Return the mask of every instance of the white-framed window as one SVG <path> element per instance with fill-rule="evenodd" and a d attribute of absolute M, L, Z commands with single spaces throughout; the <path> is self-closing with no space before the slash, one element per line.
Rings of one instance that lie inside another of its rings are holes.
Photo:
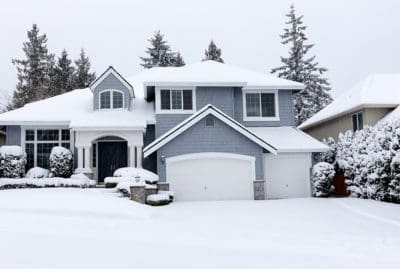
<path fill-rule="evenodd" d="M 243 90 L 243 113 L 245 121 L 278 121 L 279 119 L 278 90 Z"/>
<path fill-rule="evenodd" d="M 358 112 L 353 114 L 352 115 L 352 121 L 353 127 L 353 131 L 355 131 L 363 129 L 363 114 L 362 112 Z"/>
<path fill-rule="evenodd" d="M 49 158 L 52 148 L 56 146 L 62 146 L 66 148 L 71 149 L 71 135 L 69 129 L 47 128 L 29 128 L 23 129 L 22 133 L 23 143 L 24 149 L 27 155 L 27 159 L 26 170 L 37 166 L 48 169 L 49 167 Z"/>
<path fill-rule="evenodd" d="M 193 113 L 195 110 L 195 93 L 194 89 L 189 87 L 176 88 L 160 87 L 162 88 L 157 88 L 156 93 L 156 109 L 157 113 Z"/>
<path fill-rule="evenodd" d="M 120 109 L 124 108 L 124 94 L 122 91 L 118 90 L 104 90 L 99 93 L 99 109 Z"/>

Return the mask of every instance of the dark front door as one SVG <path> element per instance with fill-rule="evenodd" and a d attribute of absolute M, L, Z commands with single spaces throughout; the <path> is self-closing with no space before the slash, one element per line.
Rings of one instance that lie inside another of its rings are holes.
<path fill-rule="evenodd" d="M 127 141 L 122 141 L 120 142 L 98 142 L 98 182 L 100 183 L 104 182 L 104 177 L 112 176 L 115 170 L 119 168 L 127 166 Z"/>

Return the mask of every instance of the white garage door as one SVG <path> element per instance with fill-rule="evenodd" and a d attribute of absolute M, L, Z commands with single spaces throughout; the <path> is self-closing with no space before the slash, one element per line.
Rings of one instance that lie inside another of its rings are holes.
<path fill-rule="evenodd" d="M 278 154 L 277 156 L 268 153 L 264 155 L 264 162 L 266 198 L 269 199 L 302 197 L 307 197 L 311 196 L 310 183 L 311 153 L 292 153 Z"/>
<path fill-rule="evenodd" d="M 167 181 L 170 185 L 170 190 L 175 191 L 175 199 L 183 201 L 196 200 L 200 201 L 213 200 L 234 200 L 253 199 L 253 181 L 255 178 L 255 158 L 250 156 L 224 153 L 196 153 L 167 158 L 166 161 L 166 175 Z"/>

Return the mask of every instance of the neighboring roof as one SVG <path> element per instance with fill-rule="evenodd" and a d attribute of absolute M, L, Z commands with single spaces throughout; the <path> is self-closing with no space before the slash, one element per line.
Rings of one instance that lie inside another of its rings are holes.
<path fill-rule="evenodd" d="M 198 63 L 187 65 L 180 67 L 156 67 L 142 71 L 129 79 L 133 83 L 136 88 L 147 86 L 195 86 L 233 86 L 254 88 L 253 87 L 273 89 L 280 89 L 299 90 L 304 89 L 304 85 L 300 83 L 280 78 L 270 74 L 252 71 L 234 66 L 209 60 Z"/>
<path fill-rule="evenodd" d="M 266 141 L 278 149 L 278 153 L 287 152 L 323 152 L 329 150 L 329 147 L 294 127 L 287 126 L 285 127 L 253 127 L 249 129 L 259 137 Z"/>
<path fill-rule="evenodd" d="M 0 114 L 0 125 L 67 125 L 76 128 L 84 127 L 88 128 L 93 127 L 105 127 L 109 126 L 114 128 L 118 127 L 123 128 L 142 128 L 146 126 L 146 123 L 155 123 L 155 117 L 152 103 L 148 103 L 144 98 L 133 98 L 131 104 L 131 110 L 99 110 L 93 111 L 93 93 L 89 88 L 74 90 L 70 92 L 46 99 L 28 104 L 21 108 Z"/>
<path fill-rule="evenodd" d="M 359 110 L 366 107 L 397 107 L 400 103 L 400 74 L 377 74 L 369 76 L 357 84 L 352 88 L 338 97 L 330 104 L 300 125 L 299 128 L 303 130 L 334 118 Z"/>
<path fill-rule="evenodd" d="M 128 88 L 133 98 L 134 97 L 135 97 L 134 89 L 132 85 L 121 75 L 120 74 L 113 66 L 109 66 L 100 76 L 89 85 L 89 88 L 93 90 L 95 88 L 110 74 L 113 74 L 116 78 L 120 80 L 123 85 L 127 88 Z"/>
<path fill-rule="evenodd" d="M 144 148 L 144 157 L 148 156 L 160 148 L 191 127 L 202 119 L 211 114 L 246 137 L 270 152 L 276 155 L 277 149 L 273 146 L 266 142 L 251 131 L 212 105 L 208 104 L 200 110 L 173 128 L 168 131 L 150 144 Z"/>
<path fill-rule="evenodd" d="M 391 123 L 395 121 L 399 121 L 400 119 L 400 105 L 386 115 L 380 120 L 375 124 L 387 123 Z"/>

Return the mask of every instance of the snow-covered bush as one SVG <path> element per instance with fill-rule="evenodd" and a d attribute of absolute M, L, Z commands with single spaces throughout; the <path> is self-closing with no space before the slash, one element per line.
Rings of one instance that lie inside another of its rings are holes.
<path fill-rule="evenodd" d="M 313 166 L 312 173 L 312 181 L 313 195 L 317 197 L 328 197 L 330 193 L 334 190 L 334 188 L 332 184 L 333 182 L 333 178 L 335 175 L 335 171 L 333 165 L 326 162 L 319 162 Z"/>
<path fill-rule="evenodd" d="M 151 194 L 153 195 L 149 195 L 146 199 L 146 203 L 153 206 L 157 206 L 166 205 L 170 203 L 170 196 L 167 194 Z"/>
<path fill-rule="evenodd" d="M 0 168 L 2 177 L 11 178 L 19 178 L 24 176 L 25 172 L 26 159 L 26 155 L 20 146 L 2 146 L 0 149 Z"/>
<path fill-rule="evenodd" d="M 27 171 L 25 178 L 26 177 L 27 178 L 37 178 L 35 179 L 42 178 L 47 178 L 49 175 L 50 171 L 47 169 L 46 169 L 39 167 L 34 167 Z"/>
<path fill-rule="evenodd" d="M 393 158 L 391 162 L 391 167 L 392 177 L 388 187 L 388 191 L 389 199 L 394 202 L 400 202 L 400 152 L 398 152 Z"/>
<path fill-rule="evenodd" d="M 328 151 L 321 153 L 320 157 L 320 161 L 322 162 L 326 162 L 335 165 L 336 161 L 337 148 L 337 144 L 333 138 L 331 137 L 327 138 L 329 139 L 323 139 L 322 143 L 323 142 L 326 145 L 330 147 L 330 148 Z"/>
<path fill-rule="evenodd" d="M 138 168 L 132 167 L 123 167 L 125 168 L 120 168 L 115 171 L 114 173 L 114 177 L 118 177 L 135 179 L 138 181 L 143 181 L 149 184 L 152 184 L 157 183 L 159 178 L 157 174 L 152 173 L 152 172 L 145 169 Z"/>
<path fill-rule="evenodd" d="M 58 146 L 54 147 L 53 146 L 50 156 L 50 166 L 51 176 L 54 177 L 60 177 L 67 178 L 71 176 L 72 175 L 73 163 L 73 158 L 72 154 L 70 150 L 63 147 Z"/>

